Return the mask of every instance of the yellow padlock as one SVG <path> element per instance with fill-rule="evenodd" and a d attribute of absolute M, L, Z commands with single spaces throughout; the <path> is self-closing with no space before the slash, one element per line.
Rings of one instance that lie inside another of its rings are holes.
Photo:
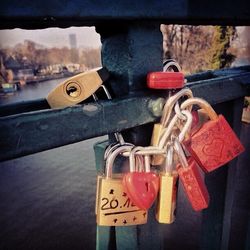
<path fill-rule="evenodd" d="M 60 84 L 54 89 L 50 92 L 46 99 L 51 108 L 61 108 L 74 105 L 79 103 L 91 96 L 101 85 L 104 81 L 108 79 L 109 74 L 106 68 L 99 68 L 95 69 L 82 73 L 78 74 L 66 80 Z"/>
<path fill-rule="evenodd" d="M 117 141 L 117 142 L 109 144 L 106 148 L 104 152 L 104 154 L 102 164 L 102 168 L 105 168 L 105 164 L 108 157 L 112 152 L 120 146 L 123 145 L 129 146 L 133 147 L 134 145 L 130 143 L 124 142 L 122 145 L 121 143 Z M 96 194 L 95 211 L 95 214 L 97 214 L 97 211 L 99 204 L 100 183 L 103 178 L 103 175 L 99 174 L 97 177 Z"/>
<path fill-rule="evenodd" d="M 159 223 L 163 223 L 168 224 L 173 223 L 175 219 L 176 211 L 177 190 L 178 188 L 178 174 L 176 170 L 174 170 L 174 159 L 173 155 L 174 153 L 174 149 L 173 144 L 169 144 L 167 148 L 166 156 L 165 161 L 164 171 L 160 173 L 160 186 L 157 205 L 156 214 L 156 218 Z"/>
<path fill-rule="evenodd" d="M 115 158 L 121 153 L 131 151 L 132 146 L 122 145 L 118 147 L 107 157 L 105 173 L 105 176 L 98 176 L 98 180 L 97 201 L 96 209 L 97 215 L 97 224 L 101 226 L 125 226 L 143 224 L 147 223 L 147 211 L 141 209 L 134 205 L 128 197 L 124 189 L 122 184 L 122 180 L 123 174 L 112 174 L 112 169 Z"/>

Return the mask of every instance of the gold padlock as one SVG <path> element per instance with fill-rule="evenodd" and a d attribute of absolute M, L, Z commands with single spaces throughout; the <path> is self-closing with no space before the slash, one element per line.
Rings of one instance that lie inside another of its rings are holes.
<path fill-rule="evenodd" d="M 178 180 L 178 174 L 176 170 L 174 170 L 174 156 L 173 158 L 174 151 L 173 144 L 169 144 L 167 148 L 167 151 L 165 161 L 164 171 L 160 173 L 160 186 L 158 198 L 156 214 L 156 218 L 159 223 L 162 223 L 169 224 L 174 222 L 176 213 L 176 202 L 177 198 Z"/>
<path fill-rule="evenodd" d="M 131 151 L 132 146 L 125 145 L 121 145 L 112 152 L 108 157 L 106 163 L 105 176 L 98 176 L 99 186 L 97 192 L 97 224 L 101 226 L 125 226 L 143 224 L 147 223 L 147 211 L 140 209 L 131 202 L 123 188 L 122 181 L 123 174 L 112 174 L 112 169 L 115 158 L 121 153 Z"/>
<path fill-rule="evenodd" d="M 91 96 L 101 85 L 104 81 L 108 79 L 109 74 L 106 68 L 99 68 L 95 69 L 82 73 L 78 74 L 66 80 L 60 84 L 54 89 L 50 92 L 46 99 L 51 108 L 61 108 L 74 105 L 79 103 Z"/>
<path fill-rule="evenodd" d="M 184 88 L 174 95 L 170 97 L 169 98 L 166 102 L 162 113 L 162 117 L 160 123 L 155 124 L 154 126 L 152 135 L 151 140 L 151 145 L 154 146 L 159 146 L 159 142 L 162 135 L 165 131 L 166 127 L 169 125 L 169 121 L 171 117 L 173 114 L 173 108 L 180 98 L 186 96 L 189 98 L 193 98 L 193 94 L 191 90 L 187 88 Z M 154 155 L 151 160 L 151 164 L 154 165 L 161 165 L 164 161 L 164 156 L 162 155 Z M 191 106 L 190 109 L 191 111 Z"/>
<path fill-rule="evenodd" d="M 121 143 L 117 141 L 117 142 L 109 144 L 106 148 L 104 152 L 102 164 L 101 168 L 102 166 L 103 170 L 105 168 L 105 164 L 108 157 L 112 152 L 120 146 L 123 145 L 129 146 L 133 147 L 134 145 L 130 143 L 124 142 L 123 144 L 119 144 Z M 103 177 L 104 176 L 100 174 L 99 173 L 97 177 L 96 194 L 95 210 L 95 214 L 97 215 L 97 211 L 99 204 L 100 183 Z M 118 133 L 116 133 L 120 135 L 122 134 Z"/>

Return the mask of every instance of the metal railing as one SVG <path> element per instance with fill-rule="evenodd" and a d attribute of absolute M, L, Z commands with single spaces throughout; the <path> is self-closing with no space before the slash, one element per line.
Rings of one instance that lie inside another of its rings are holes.
<path fill-rule="evenodd" d="M 35 29 L 49 27 L 89 26 L 94 25 L 102 40 L 102 64 L 111 72 L 111 78 L 107 84 L 114 94 L 114 100 L 86 103 L 63 109 L 50 110 L 45 100 L 25 102 L 0 107 L 0 160 L 2 161 L 58 147 L 90 138 L 118 131 L 125 131 L 126 140 L 131 141 L 136 144 L 147 143 L 152 128 L 144 129 L 146 125 L 159 120 L 164 93 L 150 92 L 145 88 L 146 74 L 151 71 L 160 71 L 162 67 L 162 37 L 158 27 L 162 23 L 170 23 L 222 25 L 250 25 L 250 7 L 247 1 L 241 0 L 236 3 L 212 0 L 200 1 L 175 0 L 165 1 L 125 1 L 110 1 L 106 0 L 98 1 L 64 1 L 62 6 L 61 1 L 12 1 L 2 0 L 0 14 L 0 28 L 14 28 L 18 27 Z M 206 176 L 205 180 L 211 196 L 211 205 L 202 214 L 202 230 L 198 236 L 201 240 L 200 249 L 208 249 L 240 249 L 246 243 L 237 241 L 233 222 L 237 219 L 244 219 L 239 215 L 235 216 L 233 208 L 235 195 L 235 180 L 237 159 L 228 164 L 229 168 L 224 167 Z M 188 85 L 196 96 L 204 98 L 212 104 L 218 112 L 223 113 L 238 135 L 241 127 L 241 116 L 244 96 L 249 94 L 250 74 L 250 66 L 223 70 L 205 72 L 187 77 Z M 116 246 L 116 249 L 168 249 L 164 245 L 164 228 L 153 222 L 153 214 L 149 211 L 149 222 L 142 227 L 108 228 L 99 227 L 97 231 L 97 249 L 107 249 Z M 249 241 L 249 233 L 245 231 L 245 241 Z M 176 234 L 175 240 L 181 241 Z"/>

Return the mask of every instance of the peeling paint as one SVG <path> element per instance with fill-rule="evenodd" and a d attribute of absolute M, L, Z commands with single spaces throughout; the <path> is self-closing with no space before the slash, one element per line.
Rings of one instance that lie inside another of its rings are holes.
<path fill-rule="evenodd" d="M 89 116 L 95 115 L 98 111 L 99 109 L 97 105 L 93 104 L 87 104 L 85 105 L 84 105 L 82 109 L 84 114 L 88 115 Z"/>
<path fill-rule="evenodd" d="M 41 124 L 40 126 L 39 124 L 39 129 L 42 130 L 47 130 L 49 128 L 48 124 Z"/>
<path fill-rule="evenodd" d="M 128 123 L 128 120 L 122 120 L 117 123 L 119 124 L 124 124 Z"/>

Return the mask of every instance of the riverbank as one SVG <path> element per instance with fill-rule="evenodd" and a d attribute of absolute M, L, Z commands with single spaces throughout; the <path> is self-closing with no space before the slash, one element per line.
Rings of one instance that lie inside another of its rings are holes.
<path fill-rule="evenodd" d="M 30 84 L 42 82 L 53 80 L 69 77 L 70 77 L 80 72 L 73 72 L 75 73 L 69 72 L 63 72 L 61 73 L 50 75 L 35 76 L 33 79 L 29 79 L 25 80 L 26 85 L 27 84 Z"/>

